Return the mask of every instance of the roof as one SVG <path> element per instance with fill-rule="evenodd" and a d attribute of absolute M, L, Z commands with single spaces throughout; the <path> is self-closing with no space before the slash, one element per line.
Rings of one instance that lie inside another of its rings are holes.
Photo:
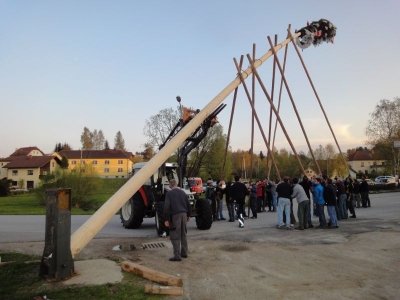
<path fill-rule="evenodd" d="M 35 146 L 31 147 L 26 147 L 20 148 L 16 150 L 15 151 L 15 152 L 10 155 L 10 157 L 21 156 L 28 156 L 31 151 L 36 150 L 42 153 L 43 156 L 44 154 L 40 149 Z"/>
<path fill-rule="evenodd" d="M 21 157 L 16 157 L 10 162 L 3 167 L 9 169 L 28 168 L 39 168 L 44 166 L 50 162 L 55 157 L 51 156 L 19 156 Z"/>
<path fill-rule="evenodd" d="M 348 161 L 362 161 L 373 160 L 371 151 L 365 148 L 358 148 L 357 150 L 352 152 L 348 154 Z"/>
<path fill-rule="evenodd" d="M 58 153 L 63 157 L 65 157 L 68 159 L 112 159 L 117 159 L 119 158 L 124 159 L 129 159 L 132 155 L 132 153 L 120 150 L 63 150 Z"/>

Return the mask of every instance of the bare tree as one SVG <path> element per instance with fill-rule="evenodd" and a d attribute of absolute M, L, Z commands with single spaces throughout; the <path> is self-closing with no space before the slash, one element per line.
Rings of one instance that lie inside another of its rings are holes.
<path fill-rule="evenodd" d="M 104 148 L 105 142 L 105 138 L 103 133 L 102 130 L 96 131 L 98 130 L 94 130 L 93 133 L 93 149 L 96 150 L 103 150 Z"/>
<path fill-rule="evenodd" d="M 143 131 L 144 135 L 148 138 L 147 143 L 157 148 L 164 143 L 168 136 L 177 124 L 179 120 L 179 114 L 178 110 L 174 110 L 173 108 L 167 108 L 163 109 L 155 115 L 151 116 L 148 121 L 147 119 Z"/>
<path fill-rule="evenodd" d="M 93 149 L 93 133 L 88 129 L 90 128 L 84 127 L 83 132 L 81 135 L 81 139 L 82 149 L 87 150 Z"/>
<path fill-rule="evenodd" d="M 368 143 L 374 147 L 381 145 L 391 149 L 392 158 L 388 162 L 392 164 L 392 170 L 394 175 L 398 166 L 398 159 L 394 145 L 394 140 L 400 140 L 400 98 L 398 97 L 391 101 L 383 98 L 376 106 L 374 111 L 370 114 L 370 118 L 366 130 L 366 134 L 368 138 Z"/>

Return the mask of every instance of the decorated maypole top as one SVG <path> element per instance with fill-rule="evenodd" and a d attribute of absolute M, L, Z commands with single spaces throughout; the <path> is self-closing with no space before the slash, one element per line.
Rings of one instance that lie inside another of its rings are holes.
<path fill-rule="evenodd" d="M 308 48 L 312 44 L 316 46 L 320 45 L 322 42 L 333 43 L 336 35 L 336 26 L 329 21 L 325 19 L 320 19 L 319 21 L 315 21 L 306 24 L 308 25 L 296 31 L 296 33 L 300 33 L 300 36 L 297 38 L 296 43 L 299 47 L 303 49 Z"/>

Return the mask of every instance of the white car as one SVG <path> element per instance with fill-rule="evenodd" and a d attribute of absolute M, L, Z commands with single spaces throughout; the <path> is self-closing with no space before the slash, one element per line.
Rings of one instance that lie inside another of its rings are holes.
<path fill-rule="evenodd" d="M 379 176 L 375 178 L 375 182 L 378 183 L 396 183 L 396 181 L 395 177 L 391 176 Z"/>

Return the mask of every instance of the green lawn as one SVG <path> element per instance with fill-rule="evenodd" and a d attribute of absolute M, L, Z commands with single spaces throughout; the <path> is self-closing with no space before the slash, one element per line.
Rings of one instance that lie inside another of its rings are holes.
<path fill-rule="evenodd" d="M 40 201 L 35 192 L 30 192 L 24 194 L 12 195 L 5 197 L 0 197 L 0 215 L 42 215 L 46 213 L 45 205 L 40 203 Z M 96 178 L 96 189 L 88 197 L 89 200 L 95 208 L 90 210 L 85 210 L 73 207 L 72 210 L 72 214 L 91 214 L 115 193 L 118 189 L 126 181 L 123 179 L 106 179 Z"/>
<path fill-rule="evenodd" d="M 39 277 L 40 263 L 40 258 L 17 253 L 0 253 L 2 262 L 11 262 L 0 267 L 0 298 L 9 300 L 18 299 L 32 299 L 37 296 L 45 296 L 50 299 L 132 299 L 163 299 L 159 296 L 149 295 L 144 294 L 144 280 L 130 273 L 124 273 L 124 277 L 121 283 L 95 286 L 71 286 L 67 287 L 57 282 L 48 282 Z"/>

